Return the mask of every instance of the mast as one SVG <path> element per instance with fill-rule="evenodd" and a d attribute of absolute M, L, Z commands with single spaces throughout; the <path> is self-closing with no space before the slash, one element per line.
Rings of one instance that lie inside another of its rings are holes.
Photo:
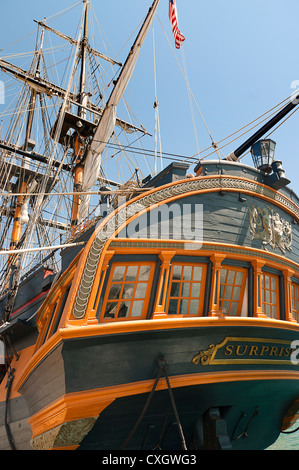
<path fill-rule="evenodd" d="M 28 151 L 28 145 L 31 135 L 34 115 L 36 102 L 37 92 L 37 90 L 33 88 L 31 91 L 31 96 L 28 109 L 28 114 L 26 130 L 25 139 L 23 147 L 24 151 Z M 41 56 L 44 38 L 44 29 L 42 29 L 41 36 L 40 45 L 38 50 L 37 61 L 35 72 L 35 78 L 38 78 L 40 75 L 39 67 L 40 67 Z M 30 147 L 31 151 L 33 148 L 31 145 Z"/>
<path fill-rule="evenodd" d="M 85 92 L 86 68 L 86 57 L 88 37 L 87 39 L 88 25 L 89 0 L 82 0 L 85 4 L 84 26 L 81 43 L 81 66 L 80 79 L 79 102 L 81 106 L 78 106 L 78 116 L 85 120 L 86 114 L 87 96 Z M 74 177 L 74 192 L 82 192 L 83 175 L 84 169 L 82 160 L 82 156 L 84 145 L 84 141 L 78 133 L 76 132 L 74 146 L 74 157 L 75 162 Z M 74 234 L 79 218 L 80 196 L 75 194 L 74 193 L 72 204 L 71 236 Z"/>
<path fill-rule="evenodd" d="M 100 120 L 92 139 L 88 147 L 84 162 L 84 170 L 82 187 L 82 191 L 89 191 L 92 186 L 96 183 L 101 167 L 101 156 L 114 131 L 116 123 L 116 109 L 123 95 L 134 70 L 141 48 L 154 18 L 157 8 L 159 4 L 159 0 L 154 0 L 143 23 L 134 43 L 120 72 L 113 89 L 107 102 Z M 86 216 L 90 200 L 90 196 L 82 196 L 79 209 L 79 221 L 83 220 Z"/>
<path fill-rule="evenodd" d="M 80 95 L 79 102 L 84 107 L 80 107 L 78 111 L 78 115 L 85 118 L 86 114 L 86 110 L 85 110 L 87 98 L 85 94 L 86 67 L 86 59 L 87 45 L 88 37 L 87 39 L 88 25 L 89 2 L 89 0 L 83 0 L 85 4 L 85 10 L 84 25 L 83 36 L 81 42 L 81 51 L 82 59 L 81 63 L 80 86 Z"/>
<path fill-rule="evenodd" d="M 11 74 L 17 79 L 24 82 L 38 93 L 43 93 L 50 98 L 56 96 L 57 96 L 64 100 L 66 93 L 65 89 L 38 76 L 38 77 L 0 58 L 0 67 L 2 70 Z M 69 103 L 76 105 L 100 117 L 102 116 L 104 109 L 97 106 L 89 100 L 86 94 L 86 107 L 79 103 L 80 97 L 68 90 L 68 99 Z M 141 128 L 135 126 L 130 123 L 118 118 L 117 119 L 115 124 L 127 132 L 130 133 L 138 131 L 139 132 L 148 133 L 143 127 Z M 99 55 L 99 53 L 89 47 L 89 43 L 85 49 L 94 55 Z M 117 65 L 122 65 L 110 59 L 110 62 Z M 46 29 L 44 23 L 38 23 L 45 29 Z M 100 57 L 107 61 L 106 57 Z M 76 40 L 73 44 L 77 44 Z"/>

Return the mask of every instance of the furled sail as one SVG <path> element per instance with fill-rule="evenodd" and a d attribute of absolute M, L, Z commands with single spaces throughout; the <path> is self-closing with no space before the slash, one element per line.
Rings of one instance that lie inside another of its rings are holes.
<path fill-rule="evenodd" d="M 127 59 L 121 71 L 117 81 L 112 91 L 104 110 L 100 121 L 88 150 L 85 162 L 82 189 L 83 192 L 87 192 L 96 183 L 99 173 L 101 165 L 101 155 L 105 148 L 113 133 L 116 121 L 116 108 L 127 86 L 135 67 L 139 54 L 141 48 L 152 22 L 160 0 L 154 0 L 146 18 L 130 51 Z M 81 199 L 79 214 L 79 223 L 83 220 L 86 215 L 90 200 L 90 196 L 84 195 Z"/>

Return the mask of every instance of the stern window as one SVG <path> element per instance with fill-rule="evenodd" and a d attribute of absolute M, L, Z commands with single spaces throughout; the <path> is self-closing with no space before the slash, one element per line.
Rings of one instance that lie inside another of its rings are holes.
<path fill-rule="evenodd" d="M 291 286 L 291 297 L 292 295 L 291 304 L 291 308 L 293 315 L 294 319 L 299 323 L 299 285 L 294 283 L 292 283 Z"/>
<path fill-rule="evenodd" d="M 262 305 L 263 313 L 265 313 L 267 317 L 275 319 L 279 319 L 279 279 L 277 275 L 266 273 L 262 273 Z"/>
<path fill-rule="evenodd" d="M 224 315 L 238 316 L 243 315 L 247 315 L 247 308 L 246 304 L 247 294 L 245 297 L 245 288 L 247 285 L 247 269 L 228 267 L 230 268 L 222 268 L 220 278 L 220 304 L 219 302 L 220 309 Z M 243 304 L 245 299 L 245 305 Z"/>
<path fill-rule="evenodd" d="M 180 264 L 173 263 L 171 270 L 170 281 L 170 291 L 167 308 L 168 314 L 189 315 L 195 316 L 202 315 L 202 311 L 204 296 L 204 288 L 206 273 L 206 265 L 192 264 L 188 264 L 184 263 Z"/>
<path fill-rule="evenodd" d="M 138 319 L 146 317 L 152 282 L 155 267 L 155 263 L 148 262 L 143 264 L 127 263 L 114 263 L 112 266 L 102 311 L 103 321 Z"/>

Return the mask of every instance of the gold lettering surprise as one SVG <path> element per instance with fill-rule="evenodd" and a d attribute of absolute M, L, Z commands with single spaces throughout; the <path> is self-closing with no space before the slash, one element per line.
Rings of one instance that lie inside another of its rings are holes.
<path fill-rule="evenodd" d="M 287 341 L 275 339 L 253 338 L 227 337 L 220 344 L 214 345 L 209 345 L 208 350 L 202 350 L 193 357 L 192 361 L 194 364 L 207 365 L 230 364 L 265 364 L 269 363 L 276 364 L 292 364 L 291 357 L 293 350 L 291 346 L 292 341 Z"/>
<path fill-rule="evenodd" d="M 229 356 L 233 355 L 238 356 L 247 356 L 252 357 L 250 356 L 261 357 L 289 357 L 291 353 L 291 348 L 289 347 L 266 346 L 252 345 L 251 346 L 245 345 L 236 345 L 230 344 L 225 347 L 224 352 L 225 356 Z"/>

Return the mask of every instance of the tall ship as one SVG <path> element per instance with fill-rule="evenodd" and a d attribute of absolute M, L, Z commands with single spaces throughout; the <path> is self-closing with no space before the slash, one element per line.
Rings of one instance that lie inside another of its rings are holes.
<path fill-rule="evenodd" d="M 132 135 L 134 141 L 148 132 L 144 128 L 120 117 L 119 106 L 160 2 L 154 0 L 141 25 L 136 38 L 123 64 L 99 51 L 90 44 L 89 28 L 92 6 L 89 0 L 81 1 L 82 17 L 75 37 L 68 36 L 45 21 L 37 21 L 36 46 L 30 67 L 26 70 L 5 57 L 0 59 L 1 76 L 20 85 L 10 123 L 0 142 L 0 259 L 1 275 L 0 310 L 0 450 L 251 450 L 266 449 L 276 441 L 281 432 L 294 432 L 299 413 L 299 199 L 292 189 L 281 162 L 275 158 L 275 143 L 267 134 L 298 106 L 299 96 L 292 96 L 276 109 L 271 118 L 232 153 L 223 158 L 217 152 L 214 160 L 198 159 L 192 171 L 189 162 L 175 158 L 164 168 L 142 178 L 136 168 L 126 182 L 119 183 L 115 166 L 109 174 L 104 170 L 105 151 L 109 148 L 114 155 L 125 147 L 117 144 L 119 134 Z M 49 34 L 71 49 L 67 80 L 52 81 L 44 41 Z M 176 5 L 170 0 L 169 6 L 177 48 L 184 39 L 172 17 Z M 116 72 L 104 87 L 102 78 L 109 66 Z M 251 152 L 253 165 L 244 164 L 241 159 L 246 152 Z"/>

